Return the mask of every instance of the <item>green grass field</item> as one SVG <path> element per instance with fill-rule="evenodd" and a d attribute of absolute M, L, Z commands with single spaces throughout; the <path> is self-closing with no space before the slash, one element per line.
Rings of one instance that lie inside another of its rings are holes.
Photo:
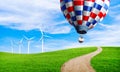
<path fill-rule="evenodd" d="M 102 53 L 101 53 L 93 58 L 92 61 L 92 65 L 96 70 L 98 72 L 120 72 L 120 47 L 102 47 L 103 49 Z"/>
<path fill-rule="evenodd" d="M 98 48 L 92 47 L 88 48 L 77 48 L 65 50 L 50 52 L 43 53 L 37 54 L 29 54 L 31 55 L 23 54 L 15 54 L 5 53 L 1 52 L 0 55 L 0 72 L 60 72 L 61 65 L 63 64 L 70 59 L 75 57 L 89 53 L 94 51 Z"/>

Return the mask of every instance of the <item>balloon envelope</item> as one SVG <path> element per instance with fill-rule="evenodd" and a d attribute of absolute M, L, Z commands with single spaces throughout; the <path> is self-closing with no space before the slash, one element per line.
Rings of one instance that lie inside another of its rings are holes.
<path fill-rule="evenodd" d="M 102 20 L 106 15 L 108 11 L 110 0 L 60 0 L 61 8 L 62 11 L 65 17 L 68 21 L 70 24 L 74 26 L 78 33 L 83 34 L 87 33 L 88 30 L 92 28 L 100 21 L 102 21 Z"/>

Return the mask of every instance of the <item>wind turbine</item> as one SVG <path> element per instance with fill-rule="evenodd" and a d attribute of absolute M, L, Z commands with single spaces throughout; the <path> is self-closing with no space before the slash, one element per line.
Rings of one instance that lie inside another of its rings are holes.
<path fill-rule="evenodd" d="M 11 39 L 11 52 L 13 53 L 14 52 L 13 47 L 13 41 Z"/>
<path fill-rule="evenodd" d="M 44 35 L 44 33 L 40 27 L 41 36 L 42 35 L 39 41 L 41 40 L 42 42 L 42 52 L 44 52 L 44 37 L 51 38 L 50 36 Z"/>
<path fill-rule="evenodd" d="M 31 41 L 35 38 L 33 37 L 29 38 L 25 36 L 24 37 L 28 42 L 27 49 L 28 47 L 28 55 L 30 51 L 30 47 Z"/>
<path fill-rule="evenodd" d="M 23 38 L 19 41 L 18 45 L 19 43 L 19 55 L 21 52 L 22 45 L 23 39 Z"/>

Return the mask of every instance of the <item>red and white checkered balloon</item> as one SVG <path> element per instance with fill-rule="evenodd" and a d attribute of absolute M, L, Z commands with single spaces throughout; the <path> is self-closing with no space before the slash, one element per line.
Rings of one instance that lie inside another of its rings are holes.
<path fill-rule="evenodd" d="M 85 29 L 86 31 L 92 28 L 100 21 L 105 17 L 108 11 L 109 6 L 110 2 L 110 0 L 60 0 L 61 8 L 62 11 L 65 17 L 69 22 L 71 24 L 76 27 L 77 26 L 81 26 L 86 27 Z"/>

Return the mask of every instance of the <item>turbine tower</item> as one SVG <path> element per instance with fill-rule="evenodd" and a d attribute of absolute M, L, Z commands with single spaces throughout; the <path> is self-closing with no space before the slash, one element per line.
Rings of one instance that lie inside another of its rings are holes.
<path fill-rule="evenodd" d="M 18 45 L 19 43 L 19 55 L 21 52 L 22 45 L 23 39 L 23 38 L 19 41 Z"/>
<path fill-rule="evenodd" d="M 13 45 L 13 41 L 11 39 L 11 50 L 12 54 L 14 51 L 13 48 L 14 50 Z"/>
<path fill-rule="evenodd" d="M 31 41 L 35 38 L 33 37 L 29 38 L 25 36 L 24 37 L 28 42 L 27 46 L 28 52 L 27 51 L 28 55 L 30 51 L 30 47 Z"/>
<path fill-rule="evenodd" d="M 50 38 L 52 37 L 45 35 L 44 34 L 44 33 L 40 27 L 41 36 L 42 35 L 39 41 L 41 40 L 42 42 L 42 52 L 44 52 L 44 39 L 45 37 Z"/>

